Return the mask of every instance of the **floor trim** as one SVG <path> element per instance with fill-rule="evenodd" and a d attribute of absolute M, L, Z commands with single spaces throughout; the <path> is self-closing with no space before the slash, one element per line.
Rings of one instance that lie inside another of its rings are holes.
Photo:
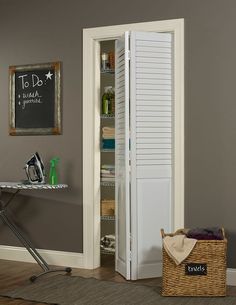
<path fill-rule="evenodd" d="M 37 249 L 39 253 L 46 261 L 49 265 L 64 266 L 76 268 L 84 268 L 84 257 L 82 253 L 68 252 L 51 250 Z M 17 261 L 24 262 L 30 262 L 35 263 L 35 261 L 25 248 L 21 247 L 16 247 L 10 246 L 0 245 L 0 259 Z"/>
<path fill-rule="evenodd" d="M 236 286 L 236 269 L 231 268 L 227 268 L 227 277 L 226 279 L 227 285 L 234 286 Z"/>
<path fill-rule="evenodd" d="M 66 266 L 76 268 L 85 268 L 84 261 L 84 256 L 82 253 L 68 252 L 62 251 L 48 250 L 38 249 L 38 251 L 43 257 L 49 265 Z M 17 261 L 22 262 L 35 262 L 32 257 L 25 248 L 21 247 L 16 247 L 10 246 L 0 245 L 0 259 L 7 260 Z M 236 269 L 231 268 L 227 268 L 227 275 L 226 279 L 227 285 L 236 286 Z"/>

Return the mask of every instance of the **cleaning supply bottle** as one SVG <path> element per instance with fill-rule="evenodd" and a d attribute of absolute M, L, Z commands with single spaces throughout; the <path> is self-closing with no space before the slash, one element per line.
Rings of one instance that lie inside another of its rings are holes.
<path fill-rule="evenodd" d="M 58 178 L 56 170 L 56 166 L 59 160 L 59 158 L 57 157 L 55 157 L 50 160 L 50 167 L 49 182 L 50 185 L 54 185 L 58 184 Z"/>
<path fill-rule="evenodd" d="M 104 93 L 102 97 L 102 114 L 108 115 L 110 113 L 111 103 L 111 94 L 112 86 L 108 86 L 104 87 Z"/>

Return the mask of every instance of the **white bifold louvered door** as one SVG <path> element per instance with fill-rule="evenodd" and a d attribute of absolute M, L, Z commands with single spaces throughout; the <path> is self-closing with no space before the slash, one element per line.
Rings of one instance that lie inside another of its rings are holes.
<path fill-rule="evenodd" d="M 172 231 L 172 197 L 173 183 L 172 179 L 173 119 L 173 63 L 173 38 L 171 33 L 134 32 L 130 32 L 129 47 L 127 42 L 124 53 L 129 53 L 129 77 L 130 81 L 125 79 L 119 82 L 119 71 L 123 69 L 123 64 L 119 67 L 119 53 L 117 53 L 116 94 L 116 105 L 117 109 L 116 116 L 116 148 L 117 192 L 121 194 L 117 200 L 117 228 L 116 235 L 118 246 L 118 259 L 120 250 L 125 245 L 131 252 L 131 263 L 128 256 L 123 264 L 130 267 L 130 278 L 134 279 L 161 276 L 162 254 L 162 242 L 159 229 L 163 228 L 167 231 Z M 121 269 L 118 260 L 116 270 L 127 278 Z M 130 212 L 130 225 L 127 220 L 129 216 L 127 213 L 123 220 L 119 219 L 128 211 Z M 129 160 L 119 160 L 120 150 L 123 154 L 122 157 Z M 129 141 L 130 153 L 124 150 L 127 146 Z M 122 238 L 130 236 L 129 243 Z M 126 166 L 130 166 L 130 176 L 128 174 Z M 128 81 L 129 83 L 129 100 L 126 95 L 128 91 Z M 126 227 L 119 227 L 126 220 Z M 117 47 L 123 39 L 117 40 Z M 129 121 L 129 132 L 127 130 L 127 121 Z M 119 111 L 126 111 L 120 115 Z M 124 95 L 127 99 L 121 99 Z M 118 107 L 122 104 L 122 110 Z M 129 120 L 126 116 L 129 112 Z M 129 176 L 129 185 L 127 180 Z M 122 230 L 126 230 L 125 234 Z"/>
<path fill-rule="evenodd" d="M 160 233 L 160 229 L 164 228 L 166 232 L 171 232 L 172 184 L 172 148 L 173 138 L 172 134 L 173 130 L 172 95 L 173 81 L 172 58 L 173 51 L 172 50 L 172 33 L 145 33 L 131 32 L 130 39 L 130 76 L 131 80 L 130 85 L 131 89 L 130 102 L 131 108 L 130 112 L 131 148 L 131 228 L 133 240 L 132 247 L 132 278 L 143 278 L 157 276 L 161 276 L 162 254 L 162 242 Z"/>
<path fill-rule="evenodd" d="M 129 34 L 125 32 L 125 35 L 120 39 L 116 41 L 116 52 L 115 65 L 116 69 L 115 80 L 116 97 L 115 116 L 116 117 L 115 124 L 115 130 L 116 148 L 115 153 L 116 175 L 115 201 L 116 203 L 116 270 L 122 274 L 126 279 L 130 279 L 130 190 L 129 167 L 129 60 L 128 56 L 129 38 Z"/>

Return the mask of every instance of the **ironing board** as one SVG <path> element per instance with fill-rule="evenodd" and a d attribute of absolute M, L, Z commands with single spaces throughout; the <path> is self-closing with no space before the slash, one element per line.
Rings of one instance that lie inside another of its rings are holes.
<path fill-rule="evenodd" d="M 31 242 L 27 237 L 23 235 L 19 228 L 16 225 L 9 217 L 6 212 L 7 207 L 16 195 L 22 190 L 49 190 L 64 189 L 68 187 L 68 185 L 64 184 L 51 185 L 47 184 L 26 184 L 18 182 L 0 182 L 0 196 L 3 189 L 10 189 L 14 191 L 9 199 L 5 202 L 0 199 L 0 217 L 4 223 L 8 226 L 18 239 L 21 243 L 28 251 L 38 264 L 43 270 L 43 272 L 36 275 L 31 276 L 30 279 L 33 283 L 38 277 L 51 272 L 56 272 L 60 271 L 69 273 L 73 270 L 69 267 L 52 269 L 49 266 L 35 248 Z"/>

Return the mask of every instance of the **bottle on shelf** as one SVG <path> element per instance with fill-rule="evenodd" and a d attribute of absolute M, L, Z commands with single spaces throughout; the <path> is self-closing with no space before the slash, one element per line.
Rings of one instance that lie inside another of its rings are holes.
<path fill-rule="evenodd" d="M 115 69 L 115 56 L 114 51 L 111 51 L 108 53 L 109 67 L 112 71 L 113 70 Z"/>
<path fill-rule="evenodd" d="M 110 69 L 109 61 L 109 57 L 108 53 L 103 52 L 101 56 L 101 67 L 102 71 L 105 71 Z"/>
<path fill-rule="evenodd" d="M 115 89 L 113 86 L 112 90 L 111 99 L 111 114 L 114 115 L 115 115 Z"/>
<path fill-rule="evenodd" d="M 114 106 L 114 101 L 115 97 L 114 90 L 112 86 L 108 86 L 104 87 L 104 93 L 102 97 L 102 114 L 108 115 L 109 114 L 114 114 L 114 111 L 113 111 L 115 107 Z"/>

